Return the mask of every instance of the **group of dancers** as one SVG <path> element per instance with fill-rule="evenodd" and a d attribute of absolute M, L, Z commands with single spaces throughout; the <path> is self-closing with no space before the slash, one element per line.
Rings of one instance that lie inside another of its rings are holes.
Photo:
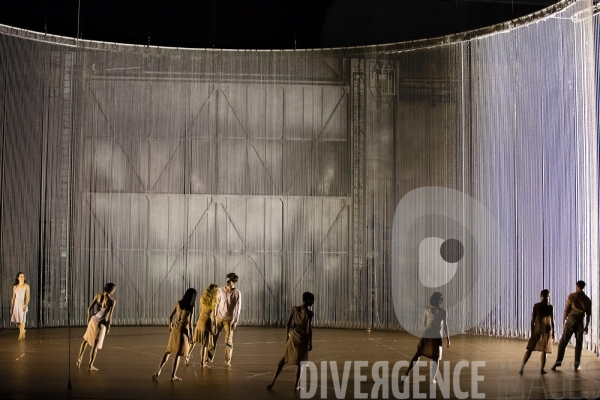
<path fill-rule="evenodd" d="M 221 331 L 225 331 L 225 364 L 230 366 L 233 348 L 233 332 L 236 328 L 239 318 L 241 306 L 241 293 L 235 286 L 239 278 L 234 272 L 226 275 L 226 284 L 222 288 L 215 284 L 210 284 L 204 291 L 200 299 L 200 314 L 194 331 L 193 323 L 194 317 L 194 310 L 197 294 L 195 289 L 189 288 L 176 304 L 168 318 L 169 334 L 169 339 L 166 351 L 161 360 L 157 371 L 152 377 L 157 380 L 170 355 L 174 356 L 171 380 L 175 381 L 182 380 L 175 375 L 181 358 L 188 364 L 191 352 L 196 344 L 200 345 L 201 366 L 205 367 L 213 360 L 216 348 L 217 341 Z M 98 349 L 102 348 L 105 336 L 109 333 L 116 304 L 112 296 L 116 289 L 114 283 L 107 283 L 104 287 L 103 293 L 97 293 L 88 308 L 88 324 L 80 349 L 76 365 L 80 367 L 86 347 L 91 346 L 88 370 L 96 371 L 94 364 Z M 92 315 L 92 310 L 96 307 L 100 309 Z"/>
<path fill-rule="evenodd" d="M 579 371 L 583 344 L 583 335 L 588 333 L 589 324 L 591 319 L 592 305 L 591 299 L 584 292 L 586 283 L 581 280 L 576 283 L 575 291 L 568 296 L 563 315 L 563 332 L 560 342 L 556 361 L 551 369 L 554 371 L 562 365 L 566 347 L 574 334 L 576 339 L 574 370 Z M 424 320 L 425 329 L 423 335 L 418 344 L 417 350 L 410 363 L 407 371 L 401 378 L 402 382 L 406 380 L 410 372 L 422 356 L 428 357 L 435 361 L 435 370 L 431 370 L 431 381 L 435 383 L 442 355 L 442 349 L 443 345 L 441 332 L 445 332 L 447 340 L 447 347 L 450 347 L 450 341 L 446 310 L 442 308 L 443 296 L 441 292 L 435 292 L 430 298 L 430 306 L 425 309 Z M 531 323 L 531 335 L 527 345 L 519 373 L 523 374 L 524 368 L 533 351 L 541 351 L 540 368 L 540 373 L 545 374 L 546 355 L 552 352 L 555 335 L 554 316 L 553 306 L 549 302 L 551 292 L 547 289 L 543 289 L 540 294 L 540 302 L 535 304 L 533 308 Z"/>
<path fill-rule="evenodd" d="M 174 355 L 171 380 L 179 382 L 176 372 L 182 356 L 187 366 L 192 351 L 196 345 L 200 345 L 200 365 L 205 368 L 214 358 L 220 332 L 225 331 L 225 364 L 230 367 L 233 349 L 233 334 L 238 323 L 241 307 L 241 292 L 235 287 L 239 277 L 233 272 L 226 275 L 226 285 L 221 287 L 216 284 L 209 284 L 200 297 L 200 314 L 194 329 L 194 308 L 197 292 L 191 287 L 175 305 L 168 319 L 169 331 L 169 341 L 156 373 L 151 377 L 157 380 L 170 355 Z M 285 364 L 289 363 L 297 365 L 295 389 L 300 390 L 301 363 L 308 360 L 308 353 L 312 348 L 312 327 L 314 296 L 311 292 L 304 292 L 301 305 L 292 307 L 287 321 L 286 344 L 285 352 L 278 364 L 272 381 L 267 388 L 271 389 Z M 581 280 L 576 283 L 576 290 L 568 296 L 563 315 L 563 331 L 556 360 L 551 370 L 555 370 L 562 365 L 566 347 L 574 334 L 576 340 L 574 369 L 579 371 L 583 344 L 583 335 L 588 333 L 593 303 L 584 292 L 586 284 Z M 442 293 L 434 292 L 430 299 L 430 305 L 425 309 L 424 318 L 425 330 L 407 370 L 401 379 L 406 380 L 411 370 L 423 355 L 436 361 L 436 369 L 430 377 L 434 383 L 442 357 L 443 331 L 449 348 L 450 342 L 446 309 L 442 308 L 444 299 Z M 116 302 L 112 297 L 116 289 L 114 283 L 107 283 L 102 292 L 95 295 L 87 310 L 88 324 L 76 363 L 79 368 L 87 345 L 91 346 L 88 370 L 96 371 L 94 364 L 98 349 L 102 348 L 105 336 L 109 333 Z M 550 291 L 545 289 L 540 292 L 540 302 L 533 306 L 530 337 L 519 373 L 523 375 L 523 370 L 533 351 L 541 351 L 540 372 L 545 375 L 546 354 L 552 353 L 555 329 L 553 306 L 549 303 Z M 19 340 L 25 339 L 25 323 L 30 295 L 30 289 L 26 282 L 24 273 L 19 272 L 15 280 L 10 310 L 12 320 L 20 329 Z M 100 309 L 92 314 L 94 308 Z"/>
<path fill-rule="evenodd" d="M 207 368 L 209 362 L 213 361 L 220 332 L 225 331 L 225 364 L 230 367 L 233 349 L 233 335 L 238 323 L 241 307 L 241 293 L 235 286 L 239 278 L 234 272 L 226 275 L 226 284 L 222 288 L 215 284 L 208 285 L 200 297 L 200 314 L 194 330 L 193 324 L 197 291 L 192 288 L 187 289 L 181 300 L 177 302 L 168 318 L 169 338 L 166 350 L 161 360 L 157 371 L 151 378 L 158 379 L 164 366 L 172 354 L 174 358 L 172 364 L 171 381 L 182 381 L 176 374 L 181 358 L 188 364 L 192 351 L 196 345 L 200 345 L 200 365 Z M 288 318 L 286 346 L 285 354 L 278 364 L 274 377 L 268 388 L 272 388 L 285 363 L 297 364 L 295 388 L 299 390 L 299 382 L 301 371 L 301 362 L 308 360 L 308 353 L 312 348 L 312 322 L 313 312 L 309 309 L 314 303 L 314 295 L 306 291 L 301 305 L 293 307 Z M 94 365 L 98 349 L 102 348 L 105 337 L 109 332 L 116 304 L 112 296 L 116 289 L 114 283 L 107 283 L 102 294 L 96 294 L 88 308 L 88 326 L 81 345 L 76 365 L 80 367 L 86 347 L 91 346 L 88 370 L 93 371 L 98 370 Z M 93 307 L 99 307 L 98 311 L 92 315 Z"/>

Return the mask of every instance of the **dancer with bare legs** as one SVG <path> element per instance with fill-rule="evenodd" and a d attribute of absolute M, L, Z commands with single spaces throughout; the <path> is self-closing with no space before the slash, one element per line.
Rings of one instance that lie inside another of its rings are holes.
<path fill-rule="evenodd" d="M 18 272 L 15 279 L 13 289 L 13 293 L 9 312 L 11 316 L 11 322 L 16 324 L 20 331 L 18 340 L 25 340 L 25 328 L 26 316 L 28 309 L 28 303 L 30 299 L 30 288 L 25 279 L 25 274 L 22 272 Z"/>
<path fill-rule="evenodd" d="M 88 326 L 81 345 L 78 358 L 76 362 L 77 367 L 80 367 L 85 350 L 88 344 L 93 348 L 90 351 L 90 360 L 88 366 L 88 370 L 93 371 L 99 370 L 94 365 L 98 349 L 102 349 L 105 336 L 109 334 L 113 314 L 116 306 L 116 301 L 110 296 L 116 291 L 116 286 L 112 283 L 107 283 L 104 287 L 102 295 L 99 293 L 95 295 L 87 310 L 88 320 Z M 101 309 L 92 316 L 92 310 L 96 305 Z"/>
<path fill-rule="evenodd" d="M 210 284 L 204 291 L 200 299 L 200 313 L 194 333 L 194 342 L 191 347 L 187 358 L 186 359 L 186 365 L 189 365 L 189 359 L 196 344 L 196 343 L 200 343 L 200 361 L 202 367 L 208 367 L 208 347 L 212 340 L 212 336 L 216 331 L 216 322 L 215 309 L 217 305 L 219 286 L 215 284 Z"/>
<path fill-rule="evenodd" d="M 189 288 L 185 293 L 182 299 L 177 302 L 168 320 L 170 334 L 167 349 L 161 360 L 158 370 L 153 376 L 153 380 L 157 380 L 163 367 L 172 353 L 175 357 L 173 361 L 171 379 L 173 381 L 178 381 L 183 380 L 175 375 L 181 358 L 182 357 L 187 358 L 193 340 L 192 325 L 194 306 L 197 294 L 195 289 Z"/>
<path fill-rule="evenodd" d="M 312 320 L 314 313 L 308 308 L 313 306 L 314 302 L 314 295 L 309 292 L 305 292 L 302 297 L 303 301 L 301 305 L 292 307 L 289 316 L 287 324 L 286 341 L 286 350 L 284 355 L 279 362 L 272 381 L 266 388 L 271 390 L 277 378 L 281 372 L 285 364 L 288 363 L 297 365 L 295 384 L 295 391 L 300 390 L 299 382 L 302 370 L 302 362 L 308 360 L 308 352 L 312 350 Z"/>
<path fill-rule="evenodd" d="M 550 291 L 545 289 L 540 292 L 540 302 L 534 305 L 533 310 L 531 324 L 531 336 L 528 343 L 519 374 L 523 375 L 523 370 L 533 351 L 541 351 L 540 368 L 540 373 L 544 374 L 548 373 L 544 369 L 546 361 L 546 353 L 552 353 L 554 337 L 554 316 L 553 307 L 549 302 Z"/>
<path fill-rule="evenodd" d="M 425 309 L 424 320 L 425 330 L 422 337 L 419 342 L 417 351 L 410 362 L 407 372 L 400 380 L 404 381 L 407 379 L 410 372 L 419 360 L 422 355 L 436 361 L 436 370 L 431 372 L 431 381 L 436 384 L 436 377 L 439 370 L 439 364 L 442 358 L 442 351 L 443 343 L 441 334 L 442 326 L 445 331 L 447 339 L 447 347 L 450 347 L 449 331 L 447 321 L 447 313 L 445 309 L 441 308 L 443 301 L 443 295 L 439 292 L 434 292 L 430 298 L 430 306 Z"/>

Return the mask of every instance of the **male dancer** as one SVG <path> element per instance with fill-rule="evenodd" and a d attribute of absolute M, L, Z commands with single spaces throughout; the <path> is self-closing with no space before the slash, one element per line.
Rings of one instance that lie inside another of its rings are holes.
<path fill-rule="evenodd" d="M 564 312 L 563 319 L 564 327 L 562 337 L 560 341 L 556 362 L 551 369 L 555 371 L 557 367 L 561 366 L 564 357 L 565 349 L 574 333 L 576 340 L 575 355 L 575 371 L 579 370 L 582 351 L 583 339 L 583 335 L 588 333 L 588 328 L 591 317 L 592 303 L 590 299 L 583 291 L 586 285 L 584 281 L 578 281 L 576 284 L 576 291 L 568 296 Z M 585 317 L 585 327 L 584 324 L 584 315 Z"/>
<path fill-rule="evenodd" d="M 218 301 L 216 309 L 216 319 L 217 331 L 212 340 L 212 346 L 209 344 L 208 355 L 209 362 L 213 360 L 216 351 L 216 347 L 219 335 L 222 330 L 225 330 L 225 364 L 230 367 L 233 347 L 232 339 L 233 332 L 236 328 L 239 318 L 241 306 L 241 292 L 234 286 L 238 280 L 238 276 L 233 272 L 226 275 L 226 285 L 219 288 L 218 295 Z"/>

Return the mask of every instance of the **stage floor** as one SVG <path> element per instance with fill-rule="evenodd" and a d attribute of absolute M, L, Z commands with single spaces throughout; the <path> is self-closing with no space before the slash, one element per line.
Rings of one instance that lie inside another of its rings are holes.
<path fill-rule="evenodd" d="M 399 377 L 393 370 L 395 362 L 410 360 L 416 349 L 418 339 L 406 333 L 383 331 L 314 329 L 314 348 L 308 357 L 315 365 L 305 389 L 315 391 L 309 396 L 293 390 L 295 366 L 286 365 L 273 390 L 266 389 L 284 348 L 285 328 L 240 327 L 234 333 L 234 351 L 231 368 L 224 365 L 224 338 L 220 338 L 217 354 L 211 368 L 199 368 L 199 350 L 195 349 L 189 367 L 181 363 L 177 375 L 184 379 L 179 382 L 170 382 L 171 358 L 165 366 L 158 381 L 151 379 L 165 350 L 168 339 L 168 327 L 125 327 L 115 326 L 99 351 L 95 364 L 99 371 L 89 372 L 86 368 L 89 358 L 89 346 L 81 368 L 76 368 L 75 362 L 85 327 L 71 328 L 70 358 L 68 352 L 69 332 L 67 328 L 28 329 L 26 341 L 17 341 L 18 331 L 13 329 L 0 332 L 0 390 L 2 399 L 45 398 L 126 399 L 209 398 L 222 400 L 246 398 L 250 399 L 347 398 L 385 398 L 383 390 L 387 389 L 389 398 L 394 398 L 394 389 L 410 398 L 433 398 L 472 398 L 477 393 L 484 394 L 486 399 L 509 398 L 595 398 L 600 396 L 600 361 L 592 352 L 584 351 L 581 371 L 574 373 L 572 366 L 574 350 L 569 346 L 562 369 L 556 372 L 549 371 L 556 357 L 557 344 L 547 360 L 547 375 L 541 376 L 538 371 L 539 352 L 534 352 L 522 378 L 518 373 L 526 342 L 522 340 L 503 339 L 465 335 L 454 337 L 450 348 L 444 348 L 443 360 L 450 363 L 440 372 L 447 382 L 451 376 L 447 394 L 438 382 L 434 393 L 430 391 L 429 367 L 420 368 L 421 382 L 414 385 L 415 375 L 411 375 L 409 385 L 391 383 Z M 339 373 L 332 374 L 330 362 L 326 372 L 327 382 L 322 381 L 322 361 L 333 362 Z M 380 385 L 376 384 L 385 365 L 389 368 Z M 346 380 L 342 379 L 346 361 L 352 361 L 346 368 L 349 373 Z M 485 362 L 485 367 L 473 368 L 473 362 Z M 372 372 L 374 362 L 384 362 L 377 365 L 375 377 Z M 356 380 L 361 385 L 355 386 L 355 368 L 360 373 Z M 474 368 L 479 381 L 472 378 Z M 69 376 L 73 390 L 68 390 Z M 475 381 L 477 387 L 474 393 L 472 385 Z M 366 366 L 359 368 L 361 360 Z"/>

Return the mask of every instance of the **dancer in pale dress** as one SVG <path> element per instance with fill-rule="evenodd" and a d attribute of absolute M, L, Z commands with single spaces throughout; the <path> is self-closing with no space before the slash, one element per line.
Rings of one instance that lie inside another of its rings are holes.
<path fill-rule="evenodd" d="M 216 321 L 215 310 L 218 300 L 218 294 L 219 286 L 215 284 L 210 284 L 203 293 L 200 299 L 200 313 L 194 333 L 194 341 L 186 359 L 186 366 L 189 362 L 189 358 L 197 342 L 200 343 L 200 358 L 202 367 L 208 367 L 208 348 L 212 340 L 212 336 L 216 331 Z"/>
<path fill-rule="evenodd" d="M 193 342 L 193 334 L 192 323 L 194 310 L 194 306 L 197 294 L 196 289 L 190 288 L 185 293 L 182 299 L 176 303 L 174 308 L 168 320 L 170 334 L 167 349 L 159 365 L 158 371 L 153 375 L 153 379 L 158 379 L 162 369 L 172 352 L 175 357 L 173 361 L 171 379 L 173 381 L 178 381 L 183 380 L 175 375 L 181 358 L 182 357 L 187 358 L 189 353 L 190 347 Z M 175 315 L 176 317 L 175 321 L 172 320 Z"/>
<path fill-rule="evenodd" d="M 15 323 L 20 330 L 18 340 L 25 340 L 25 331 L 26 316 L 28 309 L 28 303 L 30 299 L 30 288 L 25 279 L 25 274 L 22 272 L 18 272 L 15 281 L 14 280 L 13 292 L 10 309 L 9 311 L 11 315 L 11 322 Z"/>
<path fill-rule="evenodd" d="M 435 361 L 435 372 L 432 364 L 431 378 L 432 382 L 436 384 L 436 377 L 439 370 L 439 364 L 442 358 L 442 351 L 443 343 L 441 334 L 442 326 L 446 334 L 447 342 L 447 347 L 450 347 L 450 342 L 448 325 L 447 320 L 447 313 L 445 309 L 441 308 L 443 301 L 443 295 L 439 292 L 434 292 L 430 298 L 430 306 L 425 309 L 424 316 L 424 322 L 425 330 L 422 337 L 419 342 L 417 351 L 410 362 L 407 372 L 400 378 L 404 382 L 408 377 L 409 373 L 422 356 L 428 357 Z"/>
<path fill-rule="evenodd" d="M 522 375 L 525 366 L 533 351 L 541 351 L 540 366 L 540 373 L 544 374 L 548 373 L 544 369 L 546 361 L 546 353 L 552 353 L 554 337 L 554 319 L 553 306 L 549 304 L 550 291 L 545 289 L 540 292 L 540 302 L 534 305 L 533 310 L 531 324 L 531 336 L 527 345 L 521 368 L 519 372 Z"/>
<path fill-rule="evenodd" d="M 309 292 L 305 292 L 302 297 L 303 303 L 299 306 L 295 306 L 291 309 L 287 323 L 286 342 L 286 348 L 285 353 L 279 362 L 272 381 L 266 388 L 271 389 L 283 368 L 286 363 L 297 365 L 295 385 L 295 390 L 300 390 L 299 382 L 301 375 L 302 367 L 301 362 L 308 360 L 308 352 L 312 350 L 312 324 L 313 312 L 308 308 L 314 305 L 314 295 Z"/>
<path fill-rule="evenodd" d="M 87 309 L 88 321 L 88 327 L 83 337 L 83 341 L 80 347 L 79 355 L 76 364 L 79 368 L 87 345 L 91 345 L 90 356 L 90 360 L 88 366 L 88 370 L 93 371 L 99 370 L 93 365 L 97 354 L 97 350 L 102 348 L 105 335 L 109 334 L 113 314 L 116 306 L 116 301 L 110 296 L 116 291 L 116 286 L 112 283 L 107 283 L 104 287 L 103 294 L 97 293 Z M 92 316 L 92 309 L 96 306 L 101 308 Z"/>

